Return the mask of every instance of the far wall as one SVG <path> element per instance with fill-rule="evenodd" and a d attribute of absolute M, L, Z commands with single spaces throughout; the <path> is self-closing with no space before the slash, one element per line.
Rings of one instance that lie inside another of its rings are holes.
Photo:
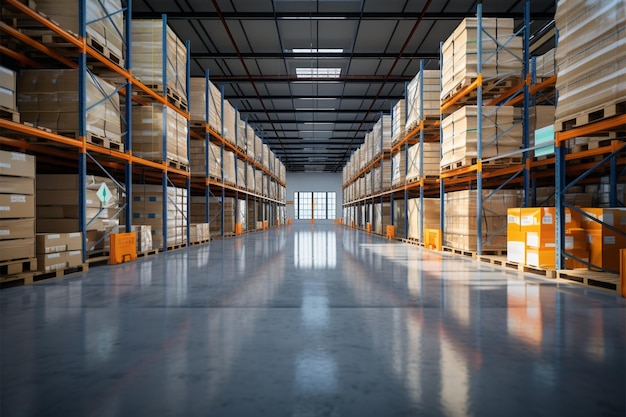
<path fill-rule="evenodd" d="M 342 218 L 343 193 L 342 190 L 342 173 L 292 172 L 286 172 L 286 178 L 287 191 L 286 199 L 287 203 L 286 210 L 286 216 L 295 222 L 294 208 L 293 204 L 294 192 L 314 192 L 318 191 L 331 192 L 335 191 L 337 196 L 336 219 Z M 323 222 L 320 219 L 315 222 Z"/>

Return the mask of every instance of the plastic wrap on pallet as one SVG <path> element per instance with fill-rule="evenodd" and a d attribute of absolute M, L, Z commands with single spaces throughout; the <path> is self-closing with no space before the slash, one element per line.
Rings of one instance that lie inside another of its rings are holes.
<path fill-rule="evenodd" d="M 133 184 L 132 193 L 133 203 L 132 207 L 133 211 L 133 224 L 151 226 L 153 245 L 156 248 L 163 247 L 164 243 L 163 238 L 164 225 L 163 218 L 163 202 L 166 198 L 167 210 L 167 219 L 168 233 L 167 246 L 173 246 L 187 243 L 187 235 L 186 231 L 187 219 L 187 190 L 182 188 L 167 186 L 167 196 L 163 196 L 163 187 L 160 185 L 155 185 Z"/>
<path fill-rule="evenodd" d="M 478 106 L 464 106 L 444 119 L 442 123 L 443 135 L 441 139 L 442 147 L 441 167 L 446 169 L 453 165 L 451 168 L 472 165 L 477 157 L 477 143 L 478 137 L 477 124 Z M 483 159 L 505 154 L 519 150 L 522 145 L 522 135 L 521 110 L 510 106 L 496 107 L 490 107 L 484 106 L 482 110 L 482 155 Z"/>
<path fill-rule="evenodd" d="M 395 186 L 404 184 L 406 177 L 406 167 L 407 161 L 406 156 L 406 152 L 402 151 L 393 155 L 392 160 L 392 179 L 391 183 Z"/>
<path fill-rule="evenodd" d="M 377 193 L 381 191 L 381 180 L 380 175 L 381 171 L 380 167 L 375 167 L 372 171 L 372 193 L 376 194 Z"/>
<path fill-rule="evenodd" d="M 235 160 L 237 174 L 236 175 L 236 185 L 240 187 L 245 188 L 246 186 L 246 177 L 245 179 L 246 171 L 246 164 L 243 160 L 239 159 Z"/>
<path fill-rule="evenodd" d="M 89 22 L 86 27 L 86 31 L 89 42 L 94 48 L 105 55 L 109 52 L 122 61 L 117 62 L 120 66 L 124 66 L 124 15 L 121 11 L 123 7 L 121 0 L 86 0 L 85 21 Z M 75 34 L 79 34 L 79 15 L 78 0 L 36 0 L 36 10 L 44 14 L 54 21 L 58 23 L 60 27 Z"/>
<path fill-rule="evenodd" d="M 255 153 L 254 154 L 255 138 L 255 134 L 254 129 L 252 126 L 248 125 L 246 129 L 246 152 L 248 157 L 252 159 L 254 159 Z"/>
<path fill-rule="evenodd" d="M 626 100 L 626 27 L 623 23 L 626 19 L 626 3 L 622 0 L 587 1 L 583 0 L 558 1 L 555 18 L 556 26 L 559 33 L 559 39 L 556 55 L 558 74 L 556 87 L 559 93 L 556 114 L 557 120 L 574 116 L 579 113 L 600 110 L 606 105 L 622 103 Z"/>
<path fill-rule="evenodd" d="M 239 119 L 237 121 L 237 144 L 236 142 L 237 147 L 243 149 L 246 153 L 247 151 L 246 126 L 246 121 Z"/>
<path fill-rule="evenodd" d="M 392 131 L 391 120 L 392 119 L 391 115 L 382 115 L 380 120 L 381 124 L 382 136 L 382 152 L 388 152 L 391 150 L 392 142 L 392 134 L 391 136 Z"/>
<path fill-rule="evenodd" d="M 265 144 L 263 144 L 262 149 L 262 158 L 261 163 L 263 167 L 268 168 L 269 164 L 269 147 Z"/>
<path fill-rule="evenodd" d="M 405 137 L 406 115 L 406 103 L 404 99 L 401 99 L 394 105 L 393 110 L 392 140 L 392 143 L 397 143 Z"/>
<path fill-rule="evenodd" d="M 439 176 L 440 170 L 440 146 L 439 142 L 427 142 L 422 145 L 419 142 L 409 147 L 407 180 L 419 180 L 423 177 L 434 176 Z M 420 162 L 420 153 L 423 154 L 423 166 Z M 423 168 L 423 173 L 420 175 L 421 168 Z"/>
<path fill-rule="evenodd" d="M 189 165 L 187 154 L 188 130 L 188 122 L 182 115 L 170 108 L 154 102 L 151 106 L 133 106 L 132 124 L 133 128 L 133 154 L 142 158 L 163 162 L 163 138 L 165 133 L 165 150 L 166 160 L 175 162 L 185 165 Z M 163 132 L 163 117 L 166 117 L 166 132 Z"/>
<path fill-rule="evenodd" d="M 185 44 L 181 41 L 170 27 L 166 26 L 166 45 L 163 45 L 163 21 L 158 19 L 151 20 L 145 19 L 132 19 L 131 32 L 133 45 L 132 52 L 133 75 L 147 86 L 161 93 L 167 93 L 186 105 L 187 82 L 186 84 L 187 52 Z M 166 74 L 163 74 L 163 67 L 165 63 Z"/>
<path fill-rule="evenodd" d="M 444 246 L 462 250 L 473 251 L 477 250 L 477 190 L 465 190 L 463 191 L 445 193 Z M 507 224 L 507 208 L 512 207 L 518 207 L 521 202 L 521 191 L 515 190 L 499 190 L 487 198 L 493 190 L 483 190 L 483 206 L 481 212 L 483 250 L 506 250 L 507 246 L 506 228 Z"/>
<path fill-rule="evenodd" d="M 246 189 L 249 191 L 254 192 L 255 190 L 255 179 L 254 166 L 250 164 L 247 164 L 246 173 Z"/>
<path fill-rule="evenodd" d="M 236 202 L 237 206 L 236 219 L 236 223 L 241 224 L 243 232 L 244 231 L 246 231 L 247 223 L 247 214 L 248 208 L 246 200 L 240 199 L 239 198 Z"/>
<path fill-rule="evenodd" d="M 415 128 L 420 122 L 426 118 L 439 118 L 441 89 L 440 86 L 440 76 L 439 71 L 431 70 L 424 70 L 422 77 L 419 72 L 407 86 L 407 96 L 406 100 L 407 110 L 406 133 Z M 420 86 L 420 78 L 423 78 L 423 82 Z M 422 89 L 422 95 L 419 94 Z M 423 112 L 420 110 L 423 106 Z"/>
<path fill-rule="evenodd" d="M 522 38 L 514 35 L 514 18 L 482 18 L 483 33 L 481 33 L 482 47 L 482 56 L 478 57 L 478 48 L 477 18 L 465 18 L 452 34 L 444 43 L 442 47 L 442 73 L 441 77 L 442 87 L 441 96 L 442 100 L 459 89 L 468 85 L 478 74 L 477 69 L 478 59 L 482 61 L 482 73 L 484 81 L 495 78 L 500 79 L 511 77 L 520 77 L 522 70 Z M 501 45 L 506 44 L 506 48 L 498 48 L 494 39 Z"/>
<path fill-rule="evenodd" d="M 236 113 L 234 108 L 228 100 L 224 100 L 223 119 L 223 138 L 231 144 L 236 145 L 235 131 L 236 127 Z"/>
<path fill-rule="evenodd" d="M 192 174 L 199 175 L 205 175 L 207 162 L 206 155 L 206 150 L 207 142 L 204 140 L 198 140 L 192 139 L 190 143 L 191 145 L 191 150 L 190 154 L 191 158 L 190 163 L 190 170 Z M 209 176 L 217 179 L 221 179 L 221 150 L 218 145 L 208 142 L 209 150 L 208 160 L 209 168 Z"/>
<path fill-rule="evenodd" d="M 536 57 L 535 61 L 536 63 L 535 74 L 538 80 L 550 78 L 556 74 L 556 50 L 554 48 L 541 55 Z"/>
<path fill-rule="evenodd" d="M 370 171 L 365 174 L 365 195 L 371 195 L 372 193 L 372 172 Z"/>
<path fill-rule="evenodd" d="M 423 219 L 423 225 L 424 229 L 431 229 L 440 230 L 440 198 L 424 198 L 424 209 L 422 212 L 419 198 L 413 198 L 408 200 L 408 238 L 415 239 L 421 239 L 420 219 Z"/>
<path fill-rule="evenodd" d="M 263 147 L 264 145 L 261 138 L 259 136 L 255 136 L 255 159 L 258 163 L 262 163 L 263 157 Z"/>
<path fill-rule="evenodd" d="M 206 93 L 206 87 L 207 81 L 206 77 L 192 77 L 190 80 L 190 117 L 192 121 L 204 121 L 216 132 L 221 134 L 222 126 L 222 114 L 221 103 L 222 97 L 221 90 L 209 81 L 209 97 L 208 120 L 206 120 L 206 104 L 207 100 Z"/>
<path fill-rule="evenodd" d="M 17 87 L 17 104 L 21 114 L 22 122 L 29 122 L 36 126 L 45 127 L 61 134 L 70 133 L 78 137 L 79 125 L 79 100 L 78 87 L 79 71 L 72 69 L 60 69 L 56 70 L 22 70 L 18 78 Z M 86 122 L 86 130 L 88 134 L 120 144 L 122 140 L 121 133 L 120 101 L 119 94 L 114 86 L 89 72 L 86 78 L 87 117 Z"/>
<path fill-rule="evenodd" d="M 258 194 L 262 194 L 263 190 L 263 173 L 262 171 L 257 169 L 258 170 L 255 170 L 254 178 L 255 184 L 255 192 Z"/>
<path fill-rule="evenodd" d="M 236 176 L 235 178 L 236 170 L 236 166 L 235 164 L 236 156 L 233 152 L 223 149 L 223 156 L 222 160 L 223 166 L 223 179 L 224 183 L 232 185 L 236 185 Z"/>

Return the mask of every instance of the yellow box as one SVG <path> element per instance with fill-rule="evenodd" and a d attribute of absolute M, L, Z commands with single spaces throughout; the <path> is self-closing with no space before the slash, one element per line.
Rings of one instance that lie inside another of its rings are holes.
<path fill-rule="evenodd" d="M 572 250 L 567 250 L 567 253 L 571 253 L 575 257 L 584 261 L 589 262 L 589 251 L 586 249 L 574 249 Z M 565 269 L 579 269 L 581 268 L 586 269 L 587 265 L 574 259 L 566 258 L 565 261 Z"/>
<path fill-rule="evenodd" d="M 556 253 L 555 248 L 537 249 L 532 249 L 526 248 L 526 264 L 532 266 L 544 269 L 555 269 L 556 263 Z"/>
<path fill-rule="evenodd" d="M 587 231 L 589 245 L 590 263 L 606 270 L 615 271 L 619 271 L 619 250 L 626 247 L 624 237 L 614 232 L 607 229 L 592 229 Z"/>

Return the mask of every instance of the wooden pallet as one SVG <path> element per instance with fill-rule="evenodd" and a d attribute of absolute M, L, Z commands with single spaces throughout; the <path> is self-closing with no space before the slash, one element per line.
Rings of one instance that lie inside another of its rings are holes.
<path fill-rule="evenodd" d="M 5 276 L 14 275 L 20 273 L 32 271 L 36 270 L 37 266 L 37 258 L 25 258 L 21 259 L 5 261 L 0 263 L 0 277 Z"/>
<path fill-rule="evenodd" d="M 176 250 L 187 247 L 188 246 L 187 243 L 179 243 L 181 244 L 169 245 L 167 247 L 167 251 Z M 160 248 L 159 251 L 163 251 L 163 248 Z"/>
<path fill-rule="evenodd" d="M 88 33 L 86 41 L 87 45 L 98 52 L 108 60 L 116 65 L 120 67 L 124 67 L 124 61 L 123 57 L 119 56 L 117 52 L 112 51 L 109 47 L 103 44 Z"/>
<path fill-rule="evenodd" d="M 93 134 L 88 132 L 85 139 L 87 143 L 88 143 L 108 149 L 117 151 L 124 152 L 124 144 L 98 135 Z M 73 138 L 78 140 L 79 136 L 78 131 L 58 131 L 57 134 L 68 137 Z"/>
<path fill-rule="evenodd" d="M 626 114 L 626 100 L 609 103 L 602 106 L 590 109 L 571 116 L 561 118 L 556 121 L 555 126 L 555 131 L 558 132 L 569 130 L 612 117 Z M 623 131 L 623 126 L 621 128 Z"/>
<path fill-rule="evenodd" d="M 185 95 L 173 90 L 168 86 L 165 90 L 162 84 L 149 84 L 144 83 L 145 86 L 152 90 L 159 95 L 166 97 L 169 103 L 175 106 L 184 112 L 188 112 L 188 104 Z M 146 93 L 138 89 L 134 89 L 133 94 L 145 97 L 149 97 Z"/>
<path fill-rule="evenodd" d="M 26 126 L 27 126 L 41 130 L 48 133 L 54 133 L 53 130 L 44 126 L 39 125 L 35 126 L 36 125 L 30 122 L 21 122 Z"/>
<path fill-rule="evenodd" d="M 581 269 L 579 270 L 560 270 L 556 272 L 556 278 L 562 280 L 566 280 L 570 282 L 574 282 L 599 289 L 603 289 L 619 293 L 621 293 L 621 286 L 620 277 L 618 274 L 602 272 L 598 272 Z"/>
<path fill-rule="evenodd" d="M 413 245 L 424 247 L 424 243 L 419 240 L 420 239 L 412 238 L 401 238 L 400 240 L 401 242 Z"/>
<path fill-rule="evenodd" d="M 486 161 L 482 161 L 483 171 L 490 169 L 499 169 L 510 166 L 515 165 L 521 165 L 523 158 L 521 157 L 508 157 L 504 158 L 492 159 Z M 465 158 L 455 162 L 441 167 L 442 172 L 454 171 L 454 170 L 473 166 L 477 164 L 478 160 L 477 158 Z"/>
<path fill-rule="evenodd" d="M 488 263 L 519 271 L 519 272 L 532 273 L 537 275 L 541 275 L 547 278 L 556 278 L 556 270 L 544 269 L 537 267 L 522 264 L 508 261 L 506 256 L 496 255 L 497 256 L 491 255 L 477 255 L 476 259 L 481 262 Z"/>
<path fill-rule="evenodd" d="M 447 252 L 470 257 L 474 257 L 475 252 L 466 250 L 443 246 L 442 249 L 443 252 Z"/>
<path fill-rule="evenodd" d="M 20 121 L 20 113 L 12 109 L 0 106 L 0 119 L 9 120 L 19 124 Z"/>
<path fill-rule="evenodd" d="M 483 94 L 483 98 L 494 98 L 506 92 L 512 88 L 518 85 L 522 82 L 520 77 L 509 77 L 505 79 L 497 79 L 483 80 L 482 90 Z M 452 99 L 462 91 L 462 90 L 476 81 L 477 77 L 466 77 L 458 82 L 441 100 L 442 104 L 444 104 Z M 467 104 L 476 100 L 478 92 L 476 88 L 458 100 L 455 105 Z"/>
<path fill-rule="evenodd" d="M 158 253 L 159 253 L 159 249 L 152 249 L 150 250 L 141 252 L 137 252 L 137 257 L 144 257 L 154 255 Z"/>
<path fill-rule="evenodd" d="M 209 243 L 211 239 L 206 239 L 204 240 L 191 242 L 190 245 L 190 246 L 194 246 L 201 245 Z"/>
<path fill-rule="evenodd" d="M 19 285 L 30 285 L 40 281 L 65 277 L 72 274 L 89 271 L 89 264 L 82 264 L 80 265 L 47 272 L 42 271 L 26 272 L 0 278 L 0 288 L 4 288 Z"/>
<path fill-rule="evenodd" d="M 189 166 L 188 164 L 184 164 L 179 161 L 167 160 L 167 167 L 172 168 L 187 172 L 189 172 Z"/>

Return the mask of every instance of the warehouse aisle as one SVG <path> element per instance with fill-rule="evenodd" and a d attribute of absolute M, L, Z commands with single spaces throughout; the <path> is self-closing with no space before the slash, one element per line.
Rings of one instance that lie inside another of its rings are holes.
<path fill-rule="evenodd" d="M 338 226 L 306 224 L 261 232 L 149 257 L 126 265 L 94 267 L 85 275 L 0 291 L 1 416 L 417 416 L 626 416 L 626 301 L 614 295 L 533 277 L 383 239 Z"/>

